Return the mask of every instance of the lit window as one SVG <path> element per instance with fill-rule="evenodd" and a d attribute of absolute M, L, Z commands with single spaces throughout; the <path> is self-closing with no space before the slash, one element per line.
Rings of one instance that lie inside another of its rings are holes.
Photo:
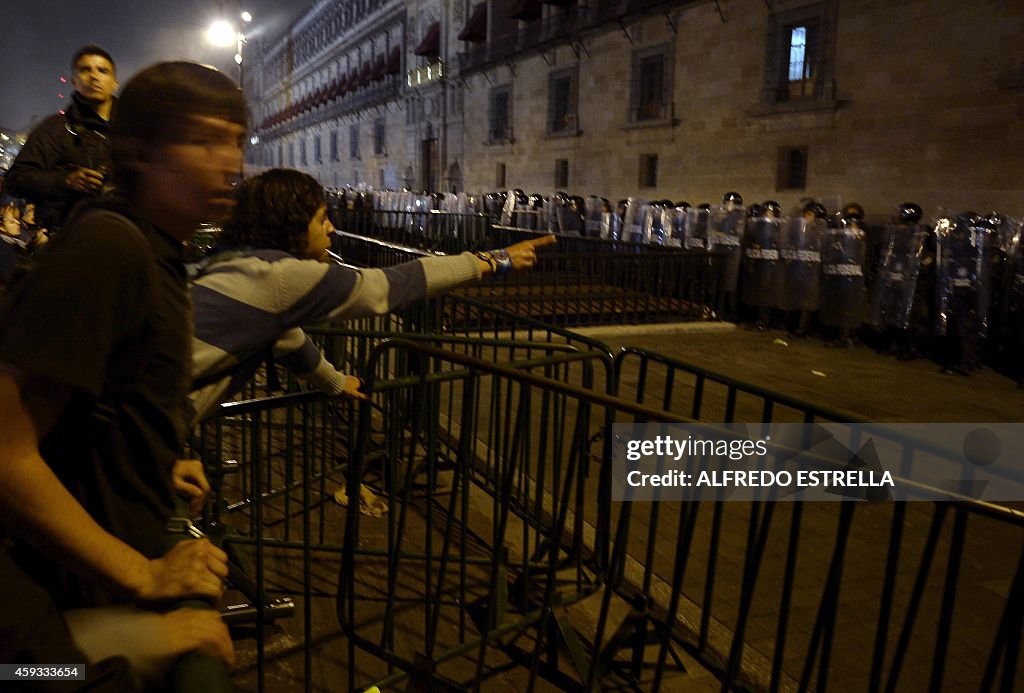
<path fill-rule="evenodd" d="M 774 13 L 770 16 L 766 62 L 769 68 L 766 72 L 763 96 L 764 105 L 768 107 L 790 103 L 798 109 L 803 104 L 813 108 L 817 102 L 833 100 L 833 45 L 835 41 L 835 0 L 827 1 Z"/>
<path fill-rule="evenodd" d="M 807 27 L 801 26 L 792 28 L 790 36 L 789 73 L 789 81 L 795 81 L 804 79 L 809 75 L 805 74 L 807 43 Z"/>

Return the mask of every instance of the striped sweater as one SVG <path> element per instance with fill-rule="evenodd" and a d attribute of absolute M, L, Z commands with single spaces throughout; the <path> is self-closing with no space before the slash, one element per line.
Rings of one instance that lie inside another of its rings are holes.
<path fill-rule="evenodd" d="M 278 250 L 248 250 L 214 255 L 190 284 L 195 324 L 193 344 L 193 391 L 190 397 L 196 421 L 208 416 L 220 402 L 233 398 L 271 345 L 276 361 L 322 391 L 339 395 L 348 376 L 334 369 L 302 330 L 300 326 L 325 321 L 339 321 L 389 313 L 480 278 L 480 262 L 470 253 L 447 257 L 429 257 L 389 268 L 353 270 L 332 264 L 300 259 Z"/>

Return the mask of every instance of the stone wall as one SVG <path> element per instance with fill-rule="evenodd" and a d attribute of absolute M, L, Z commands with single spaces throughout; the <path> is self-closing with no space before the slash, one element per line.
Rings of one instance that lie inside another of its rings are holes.
<path fill-rule="evenodd" d="M 1005 0 L 904 0 L 833 0 L 823 3 L 835 28 L 830 47 L 833 68 L 827 96 L 809 108 L 772 108 L 763 101 L 771 15 L 814 4 L 801 0 L 728 0 L 687 3 L 619 25 L 613 22 L 547 48 L 461 73 L 458 53 L 472 47 L 456 38 L 474 3 L 463 0 L 406 0 L 402 72 L 423 62 L 411 52 L 428 21 L 441 21 L 442 55 L 450 75 L 445 85 L 403 86 L 401 95 L 384 104 L 334 117 L 283 136 L 283 141 L 320 134 L 325 162 L 300 166 L 328 185 L 380 184 L 383 169 L 385 182 L 423 187 L 423 139 L 437 138 L 438 149 L 432 175 L 439 188 L 450 188 L 449 172 L 461 168 L 463 190 L 489 191 L 497 188 L 496 170 L 504 164 L 506 187 L 547 194 L 555 190 L 555 161 L 569 161 L 568 192 L 617 198 L 630 196 L 715 203 L 726 190 L 739 190 L 749 202 L 775 198 L 788 210 L 810 195 L 831 203 L 859 201 L 873 220 L 885 218 L 904 200 L 918 201 L 929 214 L 939 206 L 1024 215 L 1024 52 L 1024 2 Z M 630 124 L 630 90 L 634 52 L 667 45 L 672 117 L 649 125 Z M 547 136 L 549 74 L 575 66 L 578 83 L 578 126 L 571 135 Z M 488 144 L 488 113 L 491 90 L 509 84 L 512 94 L 511 139 Z M 807 180 L 803 189 L 779 189 L 780 148 L 807 149 Z M 641 188 L 641 155 L 658 155 L 657 186 Z M 386 121 L 387 156 L 373 154 L 373 127 L 379 117 Z M 349 158 L 349 126 L 360 126 L 360 159 Z M 329 130 L 339 130 L 340 162 L 328 161 Z M 321 59 L 328 64 L 347 49 L 345 37 Z M 490 0 L 491 12 L 505 11 L 507 3 Z"/>

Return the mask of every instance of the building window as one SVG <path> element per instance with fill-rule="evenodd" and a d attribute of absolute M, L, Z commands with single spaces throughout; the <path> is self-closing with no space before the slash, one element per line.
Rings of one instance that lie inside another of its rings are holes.
<path fill-rule="evenodd" d="M 495 182 L 495 188 L 501 190 L 505 189 L 506 185 L 506 165 L 503 163 L 496 163 Z"/>
<path fill-rule="evenodd" d="M 576 68 L 551 73 L 549 77 L 548 102 L 548 134 L 568 134 L 577 132 L 577 75 Z"/>
<path fill-rule="evenodd" d="M 295 167 L 294 145 L 294 141 L 290 141 L 288 144 L 288 163 L 289 167 Z"/>
<path fill-rule="evenodd" d="M 795 190 L 802 190 L 806 187 L 808 155 L 807 147 L 783 147 L 779 149 L 777 183 L 776 187 L 778 191 Z"/>
<path fill-rule="evenodd" d="M 639 177 L 639 188 L 653 188 L 657 187 L 658 171 L 658 154 L 644 154 L 640 156 Z"/>
<path fill-rule="evenodd" d="M 351 159 L 360 159 L 359 146 L 359 133 L 358 124 L 352 124 L 350 127 L 350 148 L 349 146 L 350 153 L 349 155 Z"/>
<path fill-rule="evenodd" d="M 338 133 L 336 130 L 332 130 L 330 134 L 330 141 L 329 145 L 330 149 L 330 159 L 332 162 L 336 162 L 340 160 L 338 139 Z"/>
<path fill-rule="evenodd" d="M 307 157 L 307 153 L 306 142 L 305 138 L 299 140 L 300 163 L 304 166 L 308 164 Z"/>
<path fill-rule="evenodd" d="M 314 135 L 313 141 L 314 145 L 314 159 L 315 163 L 320 164 L 323 162 L 322 157 L 322 150 L 321 137 L 318 135 Z"/>
<path fill-rule="evenodd" d="M 505 85 L 491 89 L 489 103 L 489 124 L 488 143 L 500 143 L 512 141 L 511 114 L 511 86 Z"/>
<path fill-rule="evenodd" d="M 378 156 L 386 155 L 386 141 L 385 137 L 386 133 L 386 122 L 384 118 L 377 118 L 374 123 L 374 154 Z"/>
<path fill-rule="evenodd" d="M 770 15 L 764 96 L 765 106 L 793 102 L 814 102 L 832 99 L 832 62 L 829 58 L 831 46 L 834 42 L 834 27 L 832 5 L 832 0 Z"/>
<path fill-rule="evenodd" d="M 554 186 L 557 188 L 567 188 L 569 185 L 569 163 L 567 159 L 555 159 Z"/>
<path fill-rule="evenodd" d="M 631 87 L 631 109 L 630 118 L 631 122 L 644 122 L 665 120 L 670 117 L 671 92 L 672 82 L 669 69 L 671 64 L 670 57 L 671 44 L 664 44 L 659 46 L 635 51 L 633 55 Z"/>

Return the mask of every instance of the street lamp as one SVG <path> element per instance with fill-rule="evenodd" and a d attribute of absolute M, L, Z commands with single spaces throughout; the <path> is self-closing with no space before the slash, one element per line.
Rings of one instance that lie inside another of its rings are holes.
<path fill-rule="evenodd" d="M 207 30 L 206 35 L 207 41 L 213 45 L 220 47 L 228 47 L 235 44 L 236 50 L 234 60 L 239 70 L 239 86 L 242 87 L 242 78 L 243 44 L 247 42 L 245 35 L 240 29 L 238 24 L 233 24 L 226 20 L 222 19 L 213 22 Z M 239 16 L 243 23 L 249 23 L 254 19 L 248 11 L 243 11 Z"/>

